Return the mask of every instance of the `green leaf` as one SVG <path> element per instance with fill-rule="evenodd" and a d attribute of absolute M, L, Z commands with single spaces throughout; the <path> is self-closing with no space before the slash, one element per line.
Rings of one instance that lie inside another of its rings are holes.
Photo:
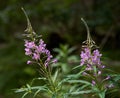
<path fill-rule="evenodd" d="M 70 94 L 72 92 L 76 89 L 77 85 L 76 85 L 74 86 L 72 86 L 69 91 Z"/>
<path fill-rule="evenodd" d="M 32 90 L 40 90 L 38 89 L 45 91 L 47 91 L 47 87 L 45 86 L 39 86 L 29 87 L 28 85 L 28 88 L 22 88 L 15 90 L 15 93 L 26 92 L 30 92 Z"/>
<path fill-rule="evenodd" d="M 54 95 L 53 93 L 52 98 L 57 98 L 55 93 Z"/>
<path fill-rule="evenodd" d="M 21 88 L 19 89 L 15 89 L 15 93 L 19 93 L 22 92 L 27 91 L 27 88 Z"/>
<path fill-rule="evenodd" d="M 99 96 L 101 98 L 105 98 L 105 94 L 106 90 L 105 90 L 101 92 L 100 91 Z"/>
<path fill-rule="evenodd" d="M 68 50 L 68 54 L 72 53 L 76 48 L 77 47 L 73 47 Z"/>
<path fill-rule="evenodd" d="M 40 89 L 46 91 L 47 89 L 47 87 L 45 86 L 35 86 L 30 88 L 33 90 Z"/>
<path fill-rule="evenodd" d="M 26 84 L 26 85 L 28 89 L 28 91 L 31 91 L 31 86 L 28 84 Z"/>
<path fill-rule="evenodd" d="M 66 76 L 69 78 L 77 78 L 84 75 L 81 74 L 85 71 L 83 70 L 79 72 L 79 73 Z"/>
<path fill-rule="evenodd" d="M 45 80 L 47 79 L 43 77 L 43 78 L 40 77 L 36 79 L 41 80 Z"/>
<path fill-rule="evenodd" d="M 59 71 L 57 70 L 54 75 L 53 79 L 53 83 L 56 81 L 58 74 Z"/>
<path fill-rule="evenodd" d="M 80 91 L 72 92 L 71 95 L 75 95 L 84 94 L 92 93 L 94 91 L 90 90 L 86 90 L 84 91 Z"/>
<path fill-rule="evenodd" d="M 33 97 L 34 98 L 35 98 L 37 94 L 42 90 L 38 89 L 35 93 Z"/>
<path fill-rule="evenodd" d="M 38 77 L 40 78 L 34 78 L 31 83 L 32 86 L 33 82 L 35 82 L 35 80 L 46 80 L 46 78 L 42 77 Z"/>
<path fill-rule="evenodd" d="M 62 51 L 58 48 L 54 48 L 54 52 L 60 53 Z"/>
<path fill-rule="evenodd" d="M 68 98 L 68 94 L 64 94 L 63 96 L 64 98 Z"/>
<path fill-rule="evenodd" d="M 27 92 L 25 93 L 24 94 L 22 97 L 23 98 L 29 93 Z"/>
<path fill-rule="evenodd" d="M 93 85 L 89 82 L 84 80 L 68 80 L 69 83 L 82 83 L 88 85 Z"/>
<path fill-rule="evenodd" d="M 118 75 L 113 79 L 116 81 L 120 80 L 120 75 Z"/>
<path fill-rule="evenodd" d="M 88 85 L 82 85 L 84 86 L 80 86 L 76 91 L 79 91 L 86 88 Z"/>
<path fill-rule="evenodd" d="M 73 70 L 74 70 L 81 67 L 79 64 L 78 66 L 74 67 Z"/>
<path fill-rule="evenodd" d="M 64 79 L 58 83 L 58 87 L 61 86 L 61 85 L 69 80 L 69 78 L 66 78 Z"/>
<path fill-rule="evenodd" d="M 41 86 L 35 87 L 37 86 L 31 88 L 34 89 L 38 89 L 35 93 L 33 98 L 36 97 L 37 94 L 41 91 L 46 91 L 47 93 L 48 90 L 46 86 Z"/>

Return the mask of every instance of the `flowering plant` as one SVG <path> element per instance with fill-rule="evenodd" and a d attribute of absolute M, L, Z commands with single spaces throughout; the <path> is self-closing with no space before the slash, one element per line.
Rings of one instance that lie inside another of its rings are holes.
<path fill-rule="evenodd" d="M 98 48 L 95 43 L 92 39 L 90 35 L 90 33 L 87 24 L 82 17 L 81 19 L 84 23 L 87 29 L 87 40 L 83 42 L 82 50 L 80 55 L 81 59 L 80 61 L 80 65 L 72 69 L 79 69 L 80 71 L 78 73 L 70 75 L 68 75 L 68 80 L 67 82 L 73 85 L 70 90 L 68 94 L 69 95 L 76 96 L 76 97 L 82 94 L 86 97 L 86 96 L 92 98 L 105 98 L 105 96 L 106 92 L 110 89 L 114 89 L 112 88 L 115 87 L 114 83 L 112 82 L 111 81 L 113 77 L 113 75 L 111 74 L 106 74 L 105 76 L 104 72 L 103 74 L 104 70 L 107 70 L 101 60 L 102 55 L 97 48 Z"/>
<path fill-rule="evenodd" d="M 25 38 L 25 55 L 29 56 L 30 58 L 27 62 L 27 64 L 34 64 L 38 65 L 40 74 L 40 77 L 33 80 L 30 85 L 28 84 L 23 88 L 17 89 L 16 92 L 24 92 L 23 96 L 21 97 L 23 98 L 30 93 L 34 92 L 34 96 L 32 97 L 45 98 L 74 98 L 76 95 L 76 98 L 91 96 L 90 98 L 97 98 L 97 97 L 101 98 L 105 98 L 105 95 L 109 88 L 115 88 L 115 82 L 119 82 L 117 81 L 120 80 L 119 75 L 115 74 L 108 74 L 104 75 L 103 73 L 106 68 L 104 64 L 102 63 L 101 59 L 102 55 L 99 51 L 98 48 L 95 43 L 92 39 L 90 35 L 89 29 L 86 22 L 85 22 L 83 18 L 81 19 L 84 23 L 87 29 L 87 40 L 83 42 L 83 50 L 81 51 L 80 58 L 81 56 L 80 64 L 72 69 L 73 70 L 79 70 L 77 73 L 73 74 L 74 73 L 70 74 L 67 75 L 67 72 L 62 69 L 66 76 L 64 78 L 59 76 L 59 70 L 57 69 L 54 70 L 54 73 L 52 69 L 53 64 L 57 63 L 57 59 L 53 59 L 53 57 L 50 52 L 46 47 L 46 45 L 43 40 L 42 37 L 37 35 L 32 28 L 31 24 L 28 17 L 26 13 L 23 8 L 23 10 L 26 16 L 28 24 L 28 26 L 26 30 L 26 34 L 24 34 Z M 44 84 L 37 86 L 33 86 L 33 82 L 36 80 L 44 81 Z M 58 49 L 56 49 L 60 51 L 57 51 L 61 53 L 61 50 Z M 71 48 L 69 51 L 73 50 L 75 50 Z M 58 56 L 59 60 L 61 59 Z M 62 56 L 64 56 L 59 55 L 63 58 Z M 60 65 L 61 63 L 57 64 Z M 118 78 L 117 79 L 117 80 L 114 79 Z"/>

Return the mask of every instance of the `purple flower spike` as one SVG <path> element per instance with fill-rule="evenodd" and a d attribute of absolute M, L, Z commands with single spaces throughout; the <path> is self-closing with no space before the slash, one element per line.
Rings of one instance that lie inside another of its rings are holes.
<path fill-rule="evenodd" d="M 50 51 L 46 49 L 46 45 L 42 39 L 41 38 L 38 44 L 32 41 L 30 41 L 26 40 L 25 43 L 25 54 L 31 57 L 33 60 L 38 61 L 41 59 L 42 61 L 42 58 L 44 62 L 43 62 L 45 66 L 48 66 L 50 64 L 51 60 L 53 57 L 50 53 Z M 56 63 L 57 61 L 58 60 L 53 60 L 52 63 Z M 30 64 L 32 62 L 28 61 L 27 64 Z"/>
<path fill-rule="evenodd" d="M 97 50 L 99 49 L 94 50 L 93 52 L 88 48 L 84 48 L 83 51 L 82 50 L 80 55 L 81 59 L 80 66 L 86 65 L 86 71 L 89 71 L 94 70 L 93 66 L 96 66 L 96 68 L 105 68 L 105 66 L 103 65 L 101 65 L 101 60 L 100 59 L 102 55 L 103 54 L 99 54 L 101 53 Z M 99 71 L 98 74 L 99 76 L 101 73 L 101 71 Z"/>

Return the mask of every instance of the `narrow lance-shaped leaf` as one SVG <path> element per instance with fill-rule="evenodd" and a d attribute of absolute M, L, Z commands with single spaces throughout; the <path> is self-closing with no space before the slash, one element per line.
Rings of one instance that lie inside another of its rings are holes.
<path fill-rule="evenodd" d="M 81 83 L 89 85 L 93 85 L 89 82 L 84 80 L 68 80 L 69 83 Z"/>
<path fill-rule="evenodd" d="M 29 93 L 27 92 L 25 93 L 24 94 L 22 97 L 23 98 Z"/>
<path fill-rule="evenodd" d="M 59 71 L 57 70 L 54 75 L 53 78 L 53 83 L 56 81 L 58 74 Z"/>
<path fill-rule="evenodd" d="M 85 91 L 80 91 L 72 92 L 71 95 L 75 95 L 84 94 L 92 93 L 94 91 L 90 90 L 83 90 Z"/>

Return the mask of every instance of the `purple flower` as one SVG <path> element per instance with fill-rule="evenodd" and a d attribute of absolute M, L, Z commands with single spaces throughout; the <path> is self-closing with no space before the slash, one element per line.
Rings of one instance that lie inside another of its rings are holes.
<path fill-rule="evenodd" d="M 27 41 L 26 39 L 25 44 L 25 46 L 28 48 L 34 48 L 35 47 L 35 43 L 31 41 Z"/>
<path fill-rule="evenodd" d="M 88 74 L 85 72 L 83 72 L 82 75 L 84 75 L 84 76 Z"/>
<path fill-rule="evenodd" d="M 101 65 L 101 63 L 100 59 L 102 55 L 102 54 L 99 53 L 98 49 L 97 49 L 92 52 L 91 52 L 89 48 L 84 48 L 83 52 L 82 50 L 80 55 L 81 59 L 80 66 L 81 64 L 81 66 L 85 64 L 86 65 L 92 65 L 90 66 L 86 66 L 88 67 L 85 69 L 89 70 L 93 70 L 91 68 L 93 67 L 91 66 L 95 66 L 93 65 L 104 68 L 106 66 Z"/>
<path fill-rule="evenodd" d="M 92 85 L 93 87 L 96 83 L 93 79 L 92 81 Z"/>
<path fill-rule="evenodd" d="M 27 41 L 26 39 L 25 44 L 25 54 L 29 56 L 32 56 L 30 57 L 34 60 L 38 60 L 37 61 L 41 59 L 42 61 L 42 58 L 44 62 L 42 63 L 46 66 L 48 66 L 51 61 L 51 60 L 53 57 L 50 53 L 50 51 L 46 49 L 46 45 L 42 39 L 41 38 L 38 44 L 32 41 Z M 55 60 L 53 61 L 51 62 L 53 63 L 58 62 Z M 30 61 L 28 61 L 27 64 L 30 64 Z"/>
<path fill-rule="evenodd" d="M 29 60 L 28 59 L 27 64 L 31 64 L 33 62 Z"/>
<path fill-rule="evenodd" d="M 102 70 L 104 68 L 106 67 L 103 65 L 101 65 Z"/>
<path fill-rule="evenodd" d="M 81 52 L 81 58 L 84 58 L 86 60 L 90 58 L 88 57 L 92 56 L 90 54 L 90 50 L 87 48 L 85 48 L 84 51 Z"/>
<path fill-rule="evenodd" d="M 100 58 L 102 55 L 102 53 L 101 55 L 97 49 L 93 51 L 92 61 L 94 63 L 92 64 L 99 65 L 101 64 Z"/>
<path fill-rule="evenodd" d="M 32 52 L 29 48 L 25 48 L 25 55 L 31 55 L 32 53 Z"/>
<path fill-rule="evenodd" d="M 48 66 L 48 62 L 46 62 L 43 64 L 47 67 Z"/>
<path fill-rule="evenodd" d="M 101 64 L 100 59 L 99 57 L 95 56 L 93 56 L 92 59 L 92 63 L 95 65 L 100 65 Z"/>
<path fill-rule="evenodd" d="M 57 63 L 58 60 L 57 59 L 53 59 L 52 63 Z"/>
<path fill-rule="evenodd" d="M 83 52 L 82 50 L 80 55 L 81 57 L 81 65 L 80 63 L 81 67 L 83 65 L 87 62 L 88 62 L 91 55 L 90 54 L 90 50 L 87 48 L 85 48 Z"/>
<path fill-rule="evenodd" d="M 39 43 L 41 46 L 46 47 L 46 43 L 45 45 L 44 42 L 41 38 L 39 42 Z"/>
<path fill-rule="evenodd" d="M 92 66 L 89 64 L 87 64 L 87 68 L 86 69 L 87 71 L 92 70 Z"/>
<path fill-rule="evenodd" d="M 98 71 L 98 75 L 101 75 L 101 71 Z"/>
<path fill-rule="evenodd" d="M 108 80 L 112 77 L 109 76 L 108 75 L 105 79 L 106 80 Z"/>
<path fill-rule="evenodd" d="M 93 51 L 93 55 L 98 56 L 96 57 L 101 57 L 103 55 L 99 53 L 98 49 L 97 49 Z"/>
<path fill-rule="evenodd" d="M 87 67 L 86 70 L 89 71 L 93 69 L 91 67 Z"/>
<path fill-rule="evenodd" d="M 36 46 L 36 51 L 34 52 L 41 53 L 43 49 L 43 46 L 42 48 L 39 44 L 39 46 Z"/>
<path fill-rule="evenodd" d="M 32 59 L 38 60 L 39 58 L 40 60 L 40 55 L 36 53 L 34 53 Z"/>

